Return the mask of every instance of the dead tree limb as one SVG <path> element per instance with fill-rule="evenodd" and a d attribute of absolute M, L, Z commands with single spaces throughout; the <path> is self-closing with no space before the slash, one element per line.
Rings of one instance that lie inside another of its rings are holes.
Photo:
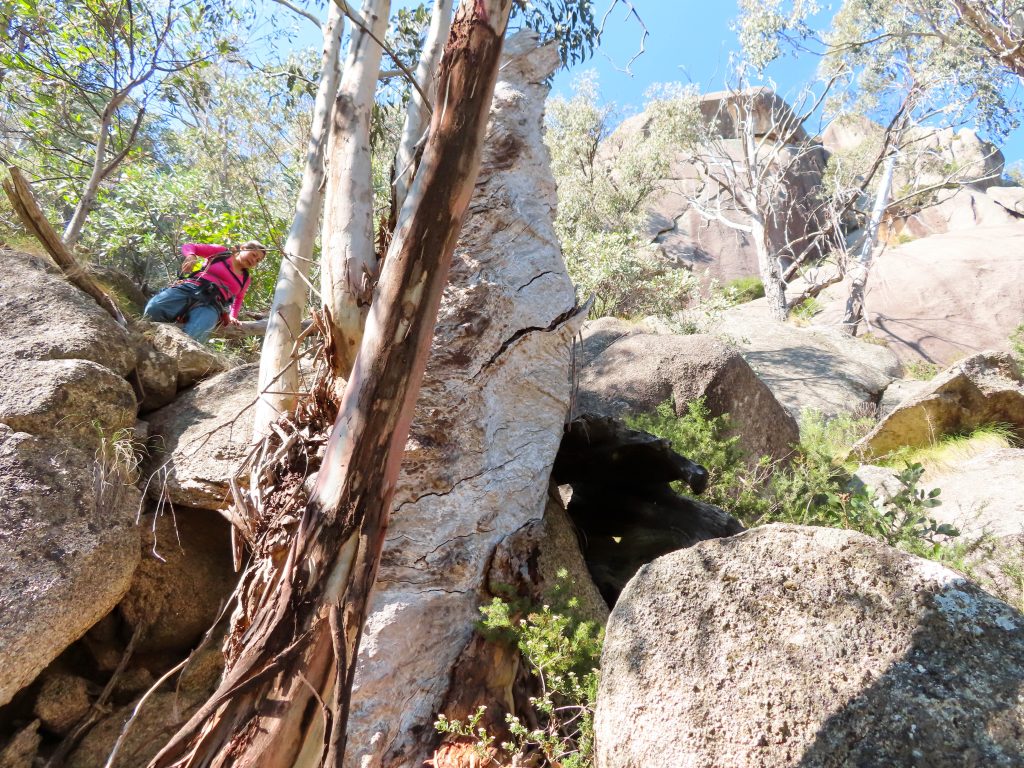
<path fill-rule="evenodd" d="M 41 208 L 29 182 L 18 167 L 8 166 L 10 179 L 3 179 L 3 188 L 16 212 L 29 233 L 36 237 L 64 273 L 70 282 L 90 296 L 122 326 L 126 326 L 126 320 L 114 302 L 85 270 L 64 243 L 47 219 Z"/>
<path fill-rule="evenodd" d="M 423 160 L 401 215 L 373 301 L 374 307 L 329 441 L 314 491 L 284 551 L 268 546 L 254 557 L 256 568 L 272 564 L 272 577 L 242 609 L 229 642 L 228 667 L 219 689 L 151 763 L 151 768 L 178 766 L 341 766 L 357 652 L 369 594 L 375 577 L 400 464 L 454 247 L 475 181 L 511 0 L 477 0 L 460 6 L 438 74 L 443 102 L 435 111 Z"/>

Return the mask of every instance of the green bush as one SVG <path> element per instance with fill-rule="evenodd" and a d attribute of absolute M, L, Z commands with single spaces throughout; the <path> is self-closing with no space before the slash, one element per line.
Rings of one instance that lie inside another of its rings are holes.
<path fill-rule="evenodd" d="M 548 764 L 571 768 L 587 768 L 593 764 L 594 733 L 593 720 L 599 676 L 598 670 L 603 640 L 603 627 L 580 616 L 578 599 L 571 595 L 572 586 L 564 569 L 558 573 L 558 582 L 549 595 L 551 604 L 526 606 L 521 599 L 494 597 L 491 603 L 480 608 L 483 618 L 479 626 L 480 632 L 493 641 L 507 643 L 518 648 L 532 675 L 537 678 L 539 694 L 530 699 L 539 727 L 530 727 L 514 714 L 505 716 L 512 739 L 499 745 L 512 759 L 512 764 L 536 764 L 527 757 L 540 754 Z M 467 721 L 453 720 L 440 715 L 434 726 L 440 732 L 471 739 L 482 758 L 493 745 L 495 737 L 479 724 L 485 710 L 481 706 Z"/>
<path fill-rule="evenodd" d="M 940 524 L 928 517 L 925 511 L 939 504 L 937 489 L 927 493 L 917 487 L 924 469 L 919 463 L 908 463 L 899 473 L 900 492 L 888 500 L 873 495 L 871 491 L 852 481 L 851 473 L 836 460 L 847 453 L 853 441 L 865 431 L 870 420 L 842 417 L 827 423 L 819 414 L 805 414 L 803 440 L 786 463 L 774 463 L 766 457 L 753 464 L 744 456 L 727 416 L 712 417 L 702 399 L 689 402 L 685 413 L 677 417 L 671 403 L 662 404 L 654 414 L 629 419 L 630 426 L 669 440 L 674 450 L 704 466 L 710 472 L 706 500 L 725 509 L 748 526 L 777 522 L 835 527 L 862 532 L 916 554 L 942 560 L 947 559 L 946 541 L 960 535 L 954 527 Z"/>
<path fill-rule="evenodd" d="M 747 276 L 734 279 L 725 284 L 723 291 L 726 297 L 734 304 L 741 304 L 761 298 L 765 297 L 765 292 L 763 282 L 759 277 L 753 276 Z"/>
<path fill-rule="evenodd" d="M 1009 341 L 1012 354 L 1020 361 L 1024 361 L 1024 323 L 1016 327 L 1009 337 Z"/>

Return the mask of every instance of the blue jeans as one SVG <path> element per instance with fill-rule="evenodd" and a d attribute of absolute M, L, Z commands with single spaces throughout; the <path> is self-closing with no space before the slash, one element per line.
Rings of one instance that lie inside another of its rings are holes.
<path fill-rule="evenodd" d="M 199 288 L 189 285 L 171 286 L 161 291 L 151 298 L 144 309 L 143 317 L 160 322 L 174 322 L 185 312 L 183 329 L 189 336 L 204 343 L 220 319 L 220 309 L 199 295 Z M 191 308 L 187 308 L 191 302 L 196 302 Z"/>

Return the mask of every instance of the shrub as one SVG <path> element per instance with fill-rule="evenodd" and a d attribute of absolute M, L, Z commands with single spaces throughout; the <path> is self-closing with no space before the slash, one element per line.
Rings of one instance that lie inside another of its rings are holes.
<path fill-rule="evenodd" d="M 725 284 L 723 289 L 725 296 L 734 304 L 741 304 L 761 298 L 765 297 L 765 291 L 763 283 L 759 277 L 753 276 L 747 276 L 734 279 Z"/>
<path fill-rule="evenodd" d="M 941 369 L 938 364 L 922 361 L 913 361 L 905 366 L 905 372 L 909 378 L 922 381 L 927 381 L 933 379 Z"/>
<path fill-rule="evenodd" d="M 1020 361 L 1024 361 L 1024 322 L 1016 327 L 1009 337 L 1009 341 L 1012 354 Z"/>
<path fill-rule="evenodd" d="M 518 648 L 532 675 L 537 678 L 539 695 L 530 698 L 538 726 L 529 728 L 518 716 L 510 713 L 506 717 L 512 739 L 499 745 L 512 759 L 512 764 L 535 764 L 526 757 L 540 752 L 547 764 L 571 768 L 586 768 L 592 765 L 594 744 L 593 721 L 599 676 L 598 669 L 603 641 L 603 628 L 579 615 L 579 601 L 570 594 L 571 586 L 564 568 L 558 575 L 558 582 L 550 594 L 551 604 L 524 607 L 520 601 L 494 597 L 491 603 L 480 608 L 483 618 L 479 626 L 481 632 L 494 641 L 508 643 Z M 467 721 L 451 720 L 441 714 L 434 726 L 440 732 L 472 739 L 482 757 L 493 744 L 495 737 L 479 726 L 484 710 L 481 706 Z"/>
<path fill-rule="evenodd" d="M 926 493 L 918 487 L 924 468 L 918 463 L 906 463 L 898 477 L 902 490 L 890 499 L 877 497 L 869 490 L 852 482 L 851 473 L 836 460 L 847 453 L 854 440 L 869 427 L 870 420 L 844 416 L 827 423 L 819 414 L 805 413 L 801 442 L 787 463 L 773 463 L 766 457 L 753 464 L 741 452 L 727 416 L 712 417 L 702 399 L 688 403 L 685 414 L 677 417 L 670 403 L 663 404 L 652 414 L 629 419 L 629 425 L 667 439 L 676 451 L 705 466 L 710 476 L 706 499 L 729 512 L 748 526 L 777 522 L 836 527 L 862 532 L 914 553 L 942 560 L 948 557 L 944 542 L 960 534 L 953 526 L 942 525 L 928 517 L 925 511 L 939 504 L 938 489 Z"/>

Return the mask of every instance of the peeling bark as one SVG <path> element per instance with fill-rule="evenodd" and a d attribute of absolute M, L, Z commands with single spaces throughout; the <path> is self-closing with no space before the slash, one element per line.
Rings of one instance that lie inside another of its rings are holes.
<path fill-rule="evenodd" d="M 477 173 L 485 125 L 511 0 L 478 0 L 459 9 L 439 75 L 446 96 L 444 107 L 435 111 L 429 141 L 374 297 L 374 308 L 328 444 L 315 489 L 289 542 L 257 551 L 255 569 L 269 562 L 277 578 L 241 607 L 226 672 L 219 689 L 153 761 L 151 767 L 212 765 L 239 766 L 340 765 L 345 750 L 351 688 L 368 595 L 375 577 L 399 467 L 452 254 Z"/>

